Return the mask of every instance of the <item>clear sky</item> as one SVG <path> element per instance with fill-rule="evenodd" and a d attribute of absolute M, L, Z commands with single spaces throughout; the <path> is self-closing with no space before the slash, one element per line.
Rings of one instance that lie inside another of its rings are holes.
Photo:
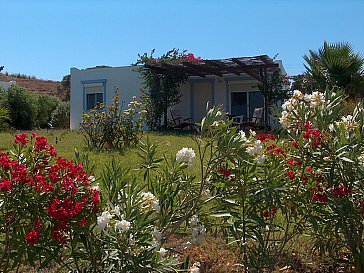
<path fill-rule="evenodd" d="M 259 55 L 266 54 L 273 58 L 278 52 L 289 75 L 296 75 L 304 70 L 302 57 L 310 49 L 317 50 L 325 41 L 332 42 L 346 41 L 352 43 L 356 51 L 364 55 L 364 0 L 253 0 L 247 1 L 239 0 L 186 0 L 182 1 L 164 0 L 47 0 L 0 0 L 0 64 L 5 66 L 4 71 L 11 73 L 22 73 L 44 79 L 61 80 L 64 75 L 68 74 L 71 67 L 84 68 L 100 65 L 123 66 L 136 62 L 138 53 L 150 52 L 154 47 L 158 56 L 173 48 L 185 49 L 207 59 L 213 59 Z"/>

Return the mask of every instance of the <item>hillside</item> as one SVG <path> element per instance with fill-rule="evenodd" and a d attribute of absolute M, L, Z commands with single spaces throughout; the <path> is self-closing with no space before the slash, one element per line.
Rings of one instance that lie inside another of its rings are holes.
<path fill-rule="evenodd" d="M 21 78 L 11 75 L 6 75 L 2 73 L 0 73 L 0 81 L 16 81 L 17 84 L 31 91 L 33 91 L 39 93 L 47 94 L 56 96 L 62 99 L 63 100 L 65 100 L 65 92 L 61 91 L 62 85 L 60 81 L 43 80 L 30 77 L 21 77 Z"/>

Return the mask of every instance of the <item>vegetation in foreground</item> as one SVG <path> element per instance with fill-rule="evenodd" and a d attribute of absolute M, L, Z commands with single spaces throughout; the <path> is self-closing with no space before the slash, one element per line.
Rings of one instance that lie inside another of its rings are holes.
<path fill-rule="evenodd" d="M 1 205 L 3 242 L 1 257 L 2 268 L 15 268 L 23 263 L 45 267 L 52 262 L 67 270 L 86 269 L 91 272 L 134 272 L 188 270 L 192 272 L 212 272 L 210 256 L 200 253 L 221 246 L 220 253 L 231 253 L 229 263 L 221 256 L 222 267 L 215 267 L 216 271 L 221 270 L 252 272 L 272 272 L 280 268 L 306 270 L 302 255 L 302 246 L 311 246 L 314 253 L 323 259 L 329 257 L 332 268 L 339 267 L 344 271 L 363 272 L 363 222 L 364 210 L 363 175 L 363 157 L 364 114 L 362 105 L 358 105 L 351 115 L 341 116 L 343 96 L 329 89 L 326 93 L 315 92 L 307 96 L 297 91 L 284 105 L 280 121 L 284 128 L 277 137 L 268 133 L 246 135 L 222 119 L 223 114 L 219 108 L 210 109 L 202 122 L 199 133 L 193 136 L 194 148 L 180 148 L 175 155 L 163 157 L 155 143 L 147 140 L 139 148 L 138 175 L 123 168 L 114 160 L 96 174 L 88 157 L 77 156 L 73 162 L 55 156 L 55 149 L 44 137 L 22 134 L 15 136 L 14 154 L 1 153 Z M 200 165 L 198 177 L 190 170 Z M 324 271 L 324 265 L 321 261 L 317 268 Z M 194 254 L 188 258 L 183 253 Z M 137 150 L 125 150 L 132 154 Z M 29 213 L 22 213 L 25 207 Z M 287 252 L 292 259 L 287 260 Z"/>

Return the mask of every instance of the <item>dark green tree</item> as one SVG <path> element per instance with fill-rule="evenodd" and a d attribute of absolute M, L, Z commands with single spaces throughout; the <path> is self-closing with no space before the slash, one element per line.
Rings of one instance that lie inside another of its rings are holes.
<path fill-rule="evenodd" d="M 324 91 L 327 85 L 332 86 L 336 86 L 343 89 L 351 97 L 364 96 L 364 78 L 363 71 L 364 59 L 360 54 L 355 52 L 351 44 L 345 42 L 337 43 L 330 43 L 324 42 L 324 45 L 317 51 L 309 50 L 309 54 L 302 56 L 306 62 L 305 66 L 306 70 L 304 74 L 305 80 L 306 80 L 304 88 L 311 91 L 316 90 Z"/>
<path fill-rule="evenodd" d="M 65 100 L 68 101 L 70 100 L 70 96 L 71 82 L 71 76 L 72 75 L 69 74 L 65 75 L 62 79 L 61 83 L 62 87 L 62 92 L 66 93 L 65 94 Z"/>

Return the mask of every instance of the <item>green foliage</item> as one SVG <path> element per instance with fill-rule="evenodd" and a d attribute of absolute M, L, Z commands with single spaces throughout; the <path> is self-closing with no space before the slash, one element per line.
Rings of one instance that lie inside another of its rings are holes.
<path fill-rule="evenodd" d="M 8 109 L 4 108 L 0 108 L 0 131 L 8 128 L 11 121 L 10 115 L 10 111 Z"/>
<path fill-rule="evenodd" d="M 71 100 L 70 99 L 71 80 L 71 76 L 72 75 L 69 74 L 65 75 L 62 79 L 61 83 L 62 87 L 62 92 L 64 92 L 66 94 L 65 99 L 67 101 Z"/>
<path fill-rule="evenodd" d="M 70 124 L 70 102 L 60 102 L 52 113 L 51 116 L 51 120 L 50 122 L 53 127 L 58 129 L 62 129 L 69 128 Z"/>
<path fill-rule="evenodd" d="M 8 109 L 11 117 L 11 125 L 17 129 L 28 130 L 38 127 L 44 128 L 48 127 L 51 120 L 51 116 L 53 112 L 61 103 L 60 99 L 49 95 L 41 95 L 31 92 L 20 86 L 16 85 L 11 87 L 6 91 L 2 91 L 0 98 L 0 106 Z"/>
<path fill-rule="evenodd" d="M 160 74 L 154 69 L 149 68 L 147 64 L 164 63 L 170 63 L 177 64 L 184 61 L 193 61 L 200 60 L 200 58 L 194 58 L 193 54 L 186 54 L 186 51 L 180 52 L 176 49 L 172 49 L 158 58 L 153 58 L 154 49 L 149 56 L 146 52 L 142 55 L 139 55 L 139 59 L 136 64 L 143 65 L 137 69 L 141 74 L 143 78 L 143 83 L 146 87 L 143 93 L 142 102 L 148 114 L 147 124 L 152 131 L 161 125 L 161 119 L 164 115 L 164 126 L 167 126 L 167 114 L 168 107 L 174 106 L 180 102 L 181 96 L 179 88 L 187 80 L 188 76 L 184 70 L 178 69 L 171 71 L 167 74 Z"/>
<path fill-rule="evenodd" d="M 363 72 L 364 58 L 359 53 L 355 53 L 353 47 L 348 43 L 331 43 L 324 42 L 324 46 L 317 51 L 310 50 L 309 55 L 305 55 L 303 57 L 307 64 L 305 65 L 306 71 L 304 75 L 306 79 L 305 90 L 318 90 L 325 91 L 326 85 L 337 86 L 344 89 L 347 94 L 351 97 L 362 97 L 364 93 L 364 77 Z"/>
<path fill-rule="evenodd" d="M 52 113 L 58 108 L 61 103 L 60 99 L 54 96 L 46 95 L 37 95 L 38 112 L 37 117 L 37 126 L 41 127 L 42 128 L 46 128 L 50 126 L 50 124 L 52 117 Z"/>
<path fill-rule="evenodd" d="M 119 96 L 117 95 L 113 98 L 113 103 L 108 106 L 104 110 L 104 105 L 100 104 L 88 112 L 82 115 L 81 131 L 84 136 L 85 141 L 88 147 L 100 149 L 102 148 L 115 149 L 121 149 L 124 147 L 132 147 L 137 144 L 141 136 L 142 131 L 143 119 L 139 113 L 140 103 L 136 101 L 134 96 L 134 101 L 130 102 L 127 110 L 122 110 L 119 104 Z"/>
<path fill-rule="evenodd" d="M 39 112 L 38 101 L 36 95 L 17 85 L 13 85 L 5 92 L 3 94 L 1 102 L 3 107 L 5 107 L 9 109 L 11 116 L 12 124 L 15 128 L 25 130 L 30 130 L 38 124 L 37 122 L 38 110 Z"/>

